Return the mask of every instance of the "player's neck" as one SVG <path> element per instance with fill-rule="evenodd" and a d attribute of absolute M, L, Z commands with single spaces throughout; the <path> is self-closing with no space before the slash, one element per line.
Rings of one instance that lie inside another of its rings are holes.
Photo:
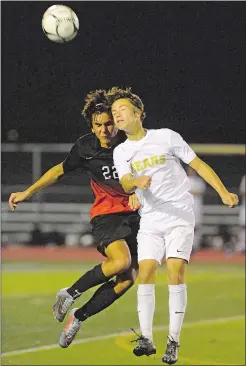
<path fill-rule="evenodd" d="M 115 143 L 116 142 L 118 137 L 117 134 L 107 142 L 105 141 L 101 141 L 100 139 L 100 144 L 102 148 L 110 149 Z"/>
<path fill-rule="evenodd" d="M 102 148 L 111 148 L 111 143 L 105 143 L 100 141 L 100 144 Z"/>
<path fill-rule="evenodd" d="M 131 132 L 131 133 L 126 132 L 126 134 L 129 140 L 138 141 L 145 137 L 147 133 L 147 130 L 141 126 L 141 127 L 136 130 Z"/>

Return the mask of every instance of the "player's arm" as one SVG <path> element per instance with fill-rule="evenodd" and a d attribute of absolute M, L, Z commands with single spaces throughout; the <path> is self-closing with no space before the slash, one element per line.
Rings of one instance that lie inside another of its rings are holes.
<path fill-rule="evenodd" d="M 170 130 L 170 149 L 173 154 L 179 158 L 185 163 L 190 165 L 203 179 L 217 191 L 221 198 L 224 204 L 228 205 L 230 207 L 237 205 L 239 201 L 237 195 L 229 192 L 228 191 L 219 178 L 210 166 L 197 157 L 195 153 L 187 143 L 183 139 L 180 134 Z"/>
<path fill-rule="evenodd" d="M 45 174 L 32 185 L 25 190 L 26 191 L 11 193 L 9 200 L 9 204 L 12 211 L 16 208 L 17 204 L 23 201 L 28 199 L 36 193 L 56 182 L 60 177 L 64 174 L 63 163 L 61 163 L 57 165 L 48 170 Z"/>
<path fill-rule="evenodd" d="M 229 192 L 224 185 L 220 179 L 211 167 L 199 158 L 195 157 L 189 164 L 205 181 L 215 189 L 220 196 L 224 204 L 228 205 L 229 207 L 233 207 L 238 204 L 239 200 L 237 195 Z"/>
<path fill-rule="evenodd" d="M 53 167 L 49 170 L 38 180 L 26 190 L 22 192 L 16 192 L 11 194 L 9 200 L 10 209 L 14 210 L 16 208 L 17 204 L 28 199 L 36 193 L 51 185 L 64 175 L 79 168 L 83 168 L 83 158 L 80 153 L 80 138 L 73 146 L 66 158 L 63 162 Z"/>
<path fill-rule="evenodd" d="M 125 175 L 120 179 L 123 188 L 126 193 L 130 193 L 133 192 L 137 188 L 144 190 L 145 190 L 150 187 L 151 181 L 151 177 L 149 176 L 133 177 L 131 173 Z"/>
<path fill-rule="evenodd" d="M 126 193 L 130 193 L 134 192 L 136 188 L 143 189 L 147 189 L 150 185 L 151 181 L 151 177 L 147 176 L 137 177 L 133 177 L 131 169 L 131 165 L 130 160 L 125 158 L 125 153 L 121 146 L 119 145 L 114 149 L 113 158 L 114 161 L 114 165 L 117 171 L 121 184 L 123 188 Z"/>

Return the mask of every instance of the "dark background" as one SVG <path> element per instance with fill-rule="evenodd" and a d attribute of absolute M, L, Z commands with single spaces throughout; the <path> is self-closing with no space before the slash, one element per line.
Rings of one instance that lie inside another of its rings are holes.
<path fill-rule="evenodd" d="M 188 142 L 244 143 L 244 119 L 243 115 L 245 96 L 244 82 L 242 73 L 246 7 L 244 2 L 81 2 L 59 2 L 70 7 L 79 15 L 80 31 L 76 39 L 67 44 L 56 44 L 47 39 L 42 31 L 41 21 L 44 10 L 57 2 L 2 2 L 2 140 L 7 142 L 7 132 L 15 128 L 19 134 L 19 142 L 74 142 L 80 135 L 88 132 L 87 126 L 80 113 L 86 93 L 90 90 L 98 88 L 109 88 L 116 85 L 123 86 L 132 86 L 134 92 L 140 95 L 144 103 L 148 117 L 144 125 L 150 128 L 168 127 L 181 133 Z"/>

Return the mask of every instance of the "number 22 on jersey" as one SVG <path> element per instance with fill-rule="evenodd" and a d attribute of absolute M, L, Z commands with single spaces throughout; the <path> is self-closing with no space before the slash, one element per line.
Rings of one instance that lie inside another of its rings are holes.
<path fill-rule="evenodd" d="M 105 166 L 102 167 L 103 177 L 104 175 L 105 180 L 111 179 L 115 179 L 118 180 L 119 178 L 118 179 L 118 174 L 116 170 L 115 165 L 114 167 L 113 165 L 111 170 L 110 167 L 105 165 Z"/>

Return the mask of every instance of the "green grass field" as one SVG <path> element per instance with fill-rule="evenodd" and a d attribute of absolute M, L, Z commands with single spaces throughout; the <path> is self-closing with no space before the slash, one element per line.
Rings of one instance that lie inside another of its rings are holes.
<path fill-rule="evenodd" d="M 62 349 L 57 345 L 58 336 L 64 325 L 56 322 L 53 317 L 52 308 L 57 290 L 71 284 L 85 271 L 90 268 L 91 264 L 86 265 L 70 264 L 29 264 L 7 263 L 3 265 L 2 278 L 2 365 L 151 365 L 162 364 L 161 357 L 164 352 L 168 328 L 168 292 L 164 266 L 160 271 L 156 291 L 156 309 L 154 322 L 155 330 L 154 334 L 157 351 L 156 356 L 136 358 L 132 353 L 133 345 L 129 342 L 136 337 L 130 330 L 131 327 L 138 329 L 138 322 L 136 310 L 136 285 L 126 295 L 108 309 L 88 320 L 84 323 L 73 344 L 67 349 Z M 178 365 L 245 365 L 245 323 L 244 319 L 245 305 L 245 289 L 244 266 L 239 264 L 235 265 L 231 264 L 191 264 L 187 275 L 188 293 L 188 304 L 184 327 L 182 331 Z M 83 303 L 93 294 L 91 289 L 77 301 L 76 307 Z"/>

